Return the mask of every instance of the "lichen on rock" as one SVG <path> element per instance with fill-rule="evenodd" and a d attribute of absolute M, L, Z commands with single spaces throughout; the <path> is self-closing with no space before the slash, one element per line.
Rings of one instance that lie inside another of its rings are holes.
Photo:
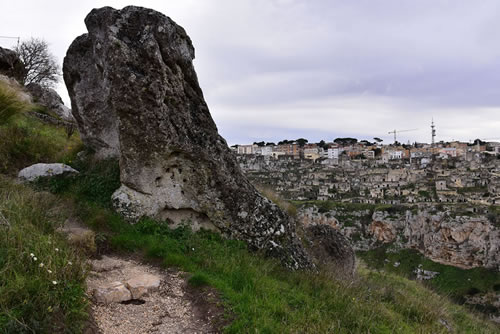
<path fill-rule="evenodd" d="M 295 232 L 295 222 L 279 208 L 255 189 L 243 174 L 225 140 L 219 135 L 204 98 L 193 66 L 194 48 L 184 29 L 166 16 L 153 10 L 132 6 L 118 10 L 108 7 L 92 10 L 84 20 L 89 32 L 77 38 L 71 45 L 64 60 L 64 78 L 71 99 L 73 115 L 77 122 L 84 143 L 96 151 L 96 156 L 101 158 L 116 157 L 120 159 L 120 177 L 122 185 L 113 196 L 114 207 L 126 217 L 134 221 L 143 216 L 172 220 L 176 223 L 188 222 L 194 227 L 212 228 L 229 237 L 245 241 L 254 249 L 262 250 L 281 259 L 286 266 L 293 268 L 310 268 L 312 263 Z"/>

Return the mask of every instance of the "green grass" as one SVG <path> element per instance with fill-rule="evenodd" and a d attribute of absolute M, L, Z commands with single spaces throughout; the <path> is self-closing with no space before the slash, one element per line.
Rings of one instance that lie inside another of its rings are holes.
<path fill-rule="evenodd" d="M 14 93 L 9 88 L 4 85 L 0 84 L 0 174 L 7 174 L 14 175 L 20 169 L 35 163 L 44 162 L 62 162 L 66 163 L 72 161 L 77 152 L 83 148 L 77 133 L 68 139 L 65 129 L 51 125 L 45 124 L 38 120 L 29 116 L 27 112 L 38 107 L 36 106 L 19 101 Z"/>
<path fill-rule="evenodd" d="M 0 125 L 0 173 L 5 174 L 14 174 L 19 170 L 30 165 L 41 162 L 45 163 L 58 162 L 68 163 L 74 160 L 76 153 L 82 149 L 82 144 L 77 133 L 68 139 L 64 129 L 45 124 L 38 120 L 30 117 L 24 114 L 18 114 L 13 117 L 8 124 Z"/>
<path fill-rule="evenodd" d="M 125 252 L 139 252 L 167 267 L 175 267 L 192 274 L 188 280 L 189 284 L 196 287 L 210 286 L 216 288 L 221 294 L 227 315 L 233 321 L 224 331 L 231 333 L 321 333 L 329 332 L 344 333 L 385 333 L 446 332 L 446 328 L 438 322 L 441 318 L 464 333 L 493 333 L 496 329 L 490 324 L 417 283 L 390 273 L 384 274 L 361 268 L 358 280 L 351 283 L 344 283 L 331 280 L 326 275 L 303 272 L 291 272 L 286 270 L 276 261 L 248 251 L 244 242 L 223 239 L 220 235 L 205 231 L 193 234 L 186 226 L 172 231 L 167 223 L 146 219 L 134 225 L 127 224 L 116 214 L 109 210 L 109 197 L 119 184 L 115 166 L 111 161 L 101 164 L 80 165 L 81 175 L 64 181 L 55 179 L 42 185 L 62 195 L 74 197 L 77 207 L 77 213 L 117 250 Z M 101 196 L 89 196 L 86 191 L 91 184 L 100 187 Z"/>
<path fill-rule="evenodd" d="M 99 205 L 105 208 L 111 208 L 111 194 L 120 186 L 118 161 L 111 159 L 97 163 L 91 159 L 84 161 L 76 159 L 68 163 L 80 173 L 72 177 L 59 176 L 47 178 L 39 178 L 35 184 L 38 189 L 47 190 L 56 194 L 67 194 L 83 203 L 91 202 Z"/>
<path fill-rule="evenodd" d="M 9 122 L 12 117 L 17 114 L 23 112 L 29 108 L 29 105 L 19 100 L 17 96 L 15 91 L 6 84 L 0 81 L 0 125 L 3 125 Z"/>
<path fill-rule="evenodd" d="M 494 292 L 497 286 L 500 286 L 500 275 L 496 271 L 483 268 L 475 268 L 466 270 L 455 267 L 434 262 L 426 258 L 415 250 L 406 249 L 397 251 L 396 253 L 387 251 L 387 245 L 374 250 L 363 252 L 359 252 L 356 254 L 372 267 L 370 268 L 379 269 L 406 277 L 411 278 L 415 277 L 414 271 L 420 263 L 425 270 L 435 271 L 441 273 L 433 279 L 424 282 L 424 284 L 443 295 L 449 296 L 458 302 L 463 302 L 466 295 L 472 292 L 482 292 L 480 293 Z M 400 267 L 394 267 L 394 262 L 400 262 Z M 388 263 L 383 260 L 389 259 Z"/>
<path fill-rule="evenodd" d="M 411 205 L 403 205 L 381 204 L 359 203 L 354 203 L 331 201 L 309 200 L 311 201 L 290 201 L 298 207 L 308 207 L 313 206 L 317 207 L 319 213 L 325 213 L 332 210 L 339 210 L 344 212 L 363 211 L 369 211 L 370 215 L 375 211 L 385 211 L 389 213 L 404 213 L 408 210 L 414 211 L 415 206 Z"/>
<path fill-rule="evenodd" d="M 417 283 L 391 273 L 380 273 L 361 268 L 358 279 L 353 282 L 338 282 L 321 273 L 291 272 L 284 269 L 274 260 L 264 258 L 258 254 L 250 253 L 242 242 L 227 240 L 216 234 L 206 231 L 192 233 L 188 228 L 170 229 L 167 224 L 147 219 L 135 225 L 117 224 L 105 227 L 115 232 L 110 240 L 114 248 L 124 251 L 141 251 L 149 258 L 162 260 L 165 267 L 175 267 L 194 274 L 188 281 L 191 285 L 198 286 L 210 285 L 220 291 L 229 314 L 233 321 L 226 329 L 226 333 L 324 333 L 328 332 L 343 333 L 384 333 L 447 332 L 438 320 L 442 319 L 464 333 L 494 333 L 494 327 L 467 312 L 463 309 Z"/>
<path fill-rule="evenodd" d="M 478 186 L 474 187 L 467 187 L 457 188 L 457 192 L 460 194 L 469 193 L 484 193 L 488 191 L 488 190 L 487 186 Z"/>
<path fill-rule="evenodd" d="M 79 332 L 86 319 L 87 299 L 84 292 L 84 282 L 83 261 L 54 230 L 61 224 L 68 214 L 62 202 L 49 193 L 36 192 L 21 185 L 15 185 L 6 178 L 0 175 L 0 212 L 11 226 L 0 225 L 0 333 L 32 333 Z"/>

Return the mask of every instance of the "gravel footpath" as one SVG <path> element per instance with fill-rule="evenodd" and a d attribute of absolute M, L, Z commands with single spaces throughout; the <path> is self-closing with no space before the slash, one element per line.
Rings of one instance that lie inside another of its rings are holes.
<path fill-rule="evenodd" d="M 92 304 L 92 314 L 101 334 L 180 333 L 218 333 L 212 326 L 211 317 L 201 313 L 197 307 L 192 301 L 192 297 L 186 290 L 185 274 L 181 272 L 163 270 L 136 262 L 136 261 L 104 256 L 102 260 L 95 260 L 91 262 L 93 270 L 89 275 L 87 282 L 88 294 L 92 297 L 93 290 L 106 284 L 117 281 L 125 281 L 135 276 L 147 273 L 161 277 L 161 283 L 159 289 L 139 299 L 121 303 L 101 304 Z"/>

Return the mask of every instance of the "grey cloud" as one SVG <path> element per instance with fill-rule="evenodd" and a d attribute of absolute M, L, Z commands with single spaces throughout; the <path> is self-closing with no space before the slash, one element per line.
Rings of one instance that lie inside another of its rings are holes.
<path fill-rule="evenodd" d="M 481 136 L 494 137 L 500 121 L 500 96 L 497 92 L 500 82 L 500 3 L 494 0 L 472 1 L 425 0 L 339 1 L 315 0 L 266 0 L 158 1 L 141 1 L 141 5 L 161 11 L 186 28 L 196 47 L 195 66 L 214 119 L 229 143 L 250 142 L 259 139 L 276 141 L 285 138 L 309 137 L 313 140 L 337 136 L 382 137 L 392 140 L 386 133 L 389 129 L 420 128 L 405 135 L 404 140 L 429 141 L 429 120 L 434 117 L 438 125 L 438 138 L 466 140 Z M 70 42 L 85 30 L 83 19 L 91 8 L 109 5 L 119 8 L 129 4 L 124 1 L 88 1 L 81 3 L 62 1 L 41 2 L 32 0 L 13 3 L 0 14 L 0 31 L 7 31 L 27 37 L 32 35 L 47 38 L 61 62 Z M 63 84 L 58 90 L 67 98 Z"/>

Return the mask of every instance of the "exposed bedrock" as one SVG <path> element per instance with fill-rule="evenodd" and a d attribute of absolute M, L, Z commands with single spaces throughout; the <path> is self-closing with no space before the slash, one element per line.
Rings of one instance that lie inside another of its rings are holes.
<path fill-rule="evenodd" d="M 23 82 L 24 75 L 26 71 L 23 63 L 16 52 L 12 50 L 0 47 L 0 74 L 4 75 L 8 77 L 16 79 L 19 83 Z"/>
<path fill-rule="evenodd" d="M 78 124 L 84 143 L 96 151 L 96 155 L 102 158 L 119 157 L 122 186 L 112 195 L 116 209 L 133 222 L 144 215 L 162 219 L 167 218 L 177 224 L 188 223 L 195 229 L 202 227 L 213 229 L 229 237 L 244 240 L 255 249 L 261 249 L 281 259 L 289 268 L 309 268 L 312 262 L 296 234 L 294 221 L 273 203 L 259 194 L 242 173 L 224 139 L 219 135 L 204 98 L 193 66 L 194 48 L 186 32 L 168 17 L 155 11 L 139 7 L 130 6 L 118 11 L 109 7 L 92 10 L 85 20 L 88 32 L 75 40 L 70 47 L 64 60 L 64 79 L 71 97 L 73 114 Z"/>

